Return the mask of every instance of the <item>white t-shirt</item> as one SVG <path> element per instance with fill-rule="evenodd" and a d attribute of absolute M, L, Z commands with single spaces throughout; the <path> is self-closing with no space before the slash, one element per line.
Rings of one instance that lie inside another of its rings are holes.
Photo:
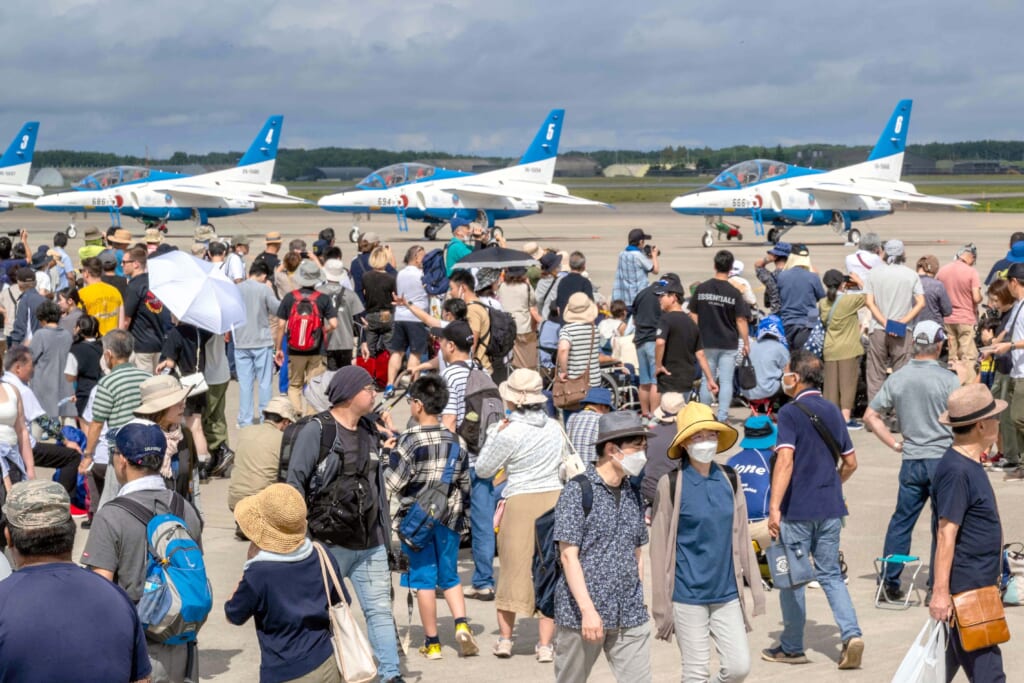
<path fill-rule="evenodd" d="M 412 265 L 407 265 L 396 275 L 396 294 L 422 310 L 429 310 L 429 299 L 422 282 L 423 272 L 419 267 Z M 404 306 L 396 306 L 394 320 L 402 322 L 418 322 L 418 318 Z"/>
<path fill-rule="evenodd" d="M 848 273 L 855 274 L 860 278 L 862 282 L 866 282 L 869 271 L 884 264 L 884 262 L 881 257 L 874 253 L 862 250 L 859 250 L 854 253 L 846 256 L 845 261 L 846 269 Z"/>
<path fill-rule="evenodd" d="M 104 421 L 94 452 L 93 459 L 95 463 L 104 464 L 109 464 L 109 453 L 107 437 L 108 425 Z M 93 421 L 93 407 L 98 384 L 91 391 L 86 406 L 82 414 L 83 419 L 90 422 Z"/>
<path fill-rule="evenodd" d="M 241 281 L 245 279 L 245 265 L 241 257 L 236 253 L 231 252 L 227 255 L 224 262 L 225 265 L 224 270 L 225 275 L 230 279 L 236 282 Z"/>

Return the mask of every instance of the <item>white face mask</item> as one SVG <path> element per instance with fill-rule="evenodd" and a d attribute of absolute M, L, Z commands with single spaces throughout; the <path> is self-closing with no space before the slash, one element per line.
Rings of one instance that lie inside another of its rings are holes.
<path fill-rule="evenodd" d="M 643 450 L 633 453 L 625 454 L 620 448 L 620 453 L 623 453 L 623 458 L 619 461 L 625 473 L 631 476 L 638 476 L 643 470 L 647 461 L 646 452 Z"/>
<path fill-rule="evenodd" d="M 718 439 L 699 442 L 689 445 L 686 450 L 690 458 L 702 463 L 711 463 L 718 450 Z"/>
<path fill-rule="evenodd" d="M 782 385 L 783 390 L 786 394 L 790 394 L 797 386 L 796 382 L 790 383 L 786 382 L 783 378 Z"/>

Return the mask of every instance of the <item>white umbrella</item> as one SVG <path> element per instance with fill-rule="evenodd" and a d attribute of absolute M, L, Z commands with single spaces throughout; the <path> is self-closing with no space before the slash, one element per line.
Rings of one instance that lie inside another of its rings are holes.
<path fill-rule="evenodd" d="M 173 251 L 148 260 L 149 282 L 150 291 L 180 320 L 217 334 L 222 334 L 245 324 L 246 316 L 244 304 L 235 283 L 211 264 L 182 251 Z"/>

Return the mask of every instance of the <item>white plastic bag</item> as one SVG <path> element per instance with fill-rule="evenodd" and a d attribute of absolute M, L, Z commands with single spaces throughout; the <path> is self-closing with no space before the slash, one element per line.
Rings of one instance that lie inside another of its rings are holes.
<path fill-rule="evenodd" d="M 892 679 L 892 683 L 946 683 L 945 653 L 947 642 L 947 625 L 930 618 L 922 628 Z"/>

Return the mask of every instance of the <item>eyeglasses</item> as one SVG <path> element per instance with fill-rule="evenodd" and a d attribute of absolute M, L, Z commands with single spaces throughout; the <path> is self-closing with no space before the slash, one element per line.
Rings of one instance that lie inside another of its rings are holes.
<path fill-rule="evenodd" d="M 420 399 L 415 398 L 411 396 L 406 396 L 406 402 L 411 405 L 412 403 L 417 402 L 423 403 Z"/>
<path fill-rule="evenodd" d="M 372 395 L 376 394 L 378 391 L 375 385 L 368 385 L 364 387 L 363 387 L 362 391 L 367 391 Z"/>

